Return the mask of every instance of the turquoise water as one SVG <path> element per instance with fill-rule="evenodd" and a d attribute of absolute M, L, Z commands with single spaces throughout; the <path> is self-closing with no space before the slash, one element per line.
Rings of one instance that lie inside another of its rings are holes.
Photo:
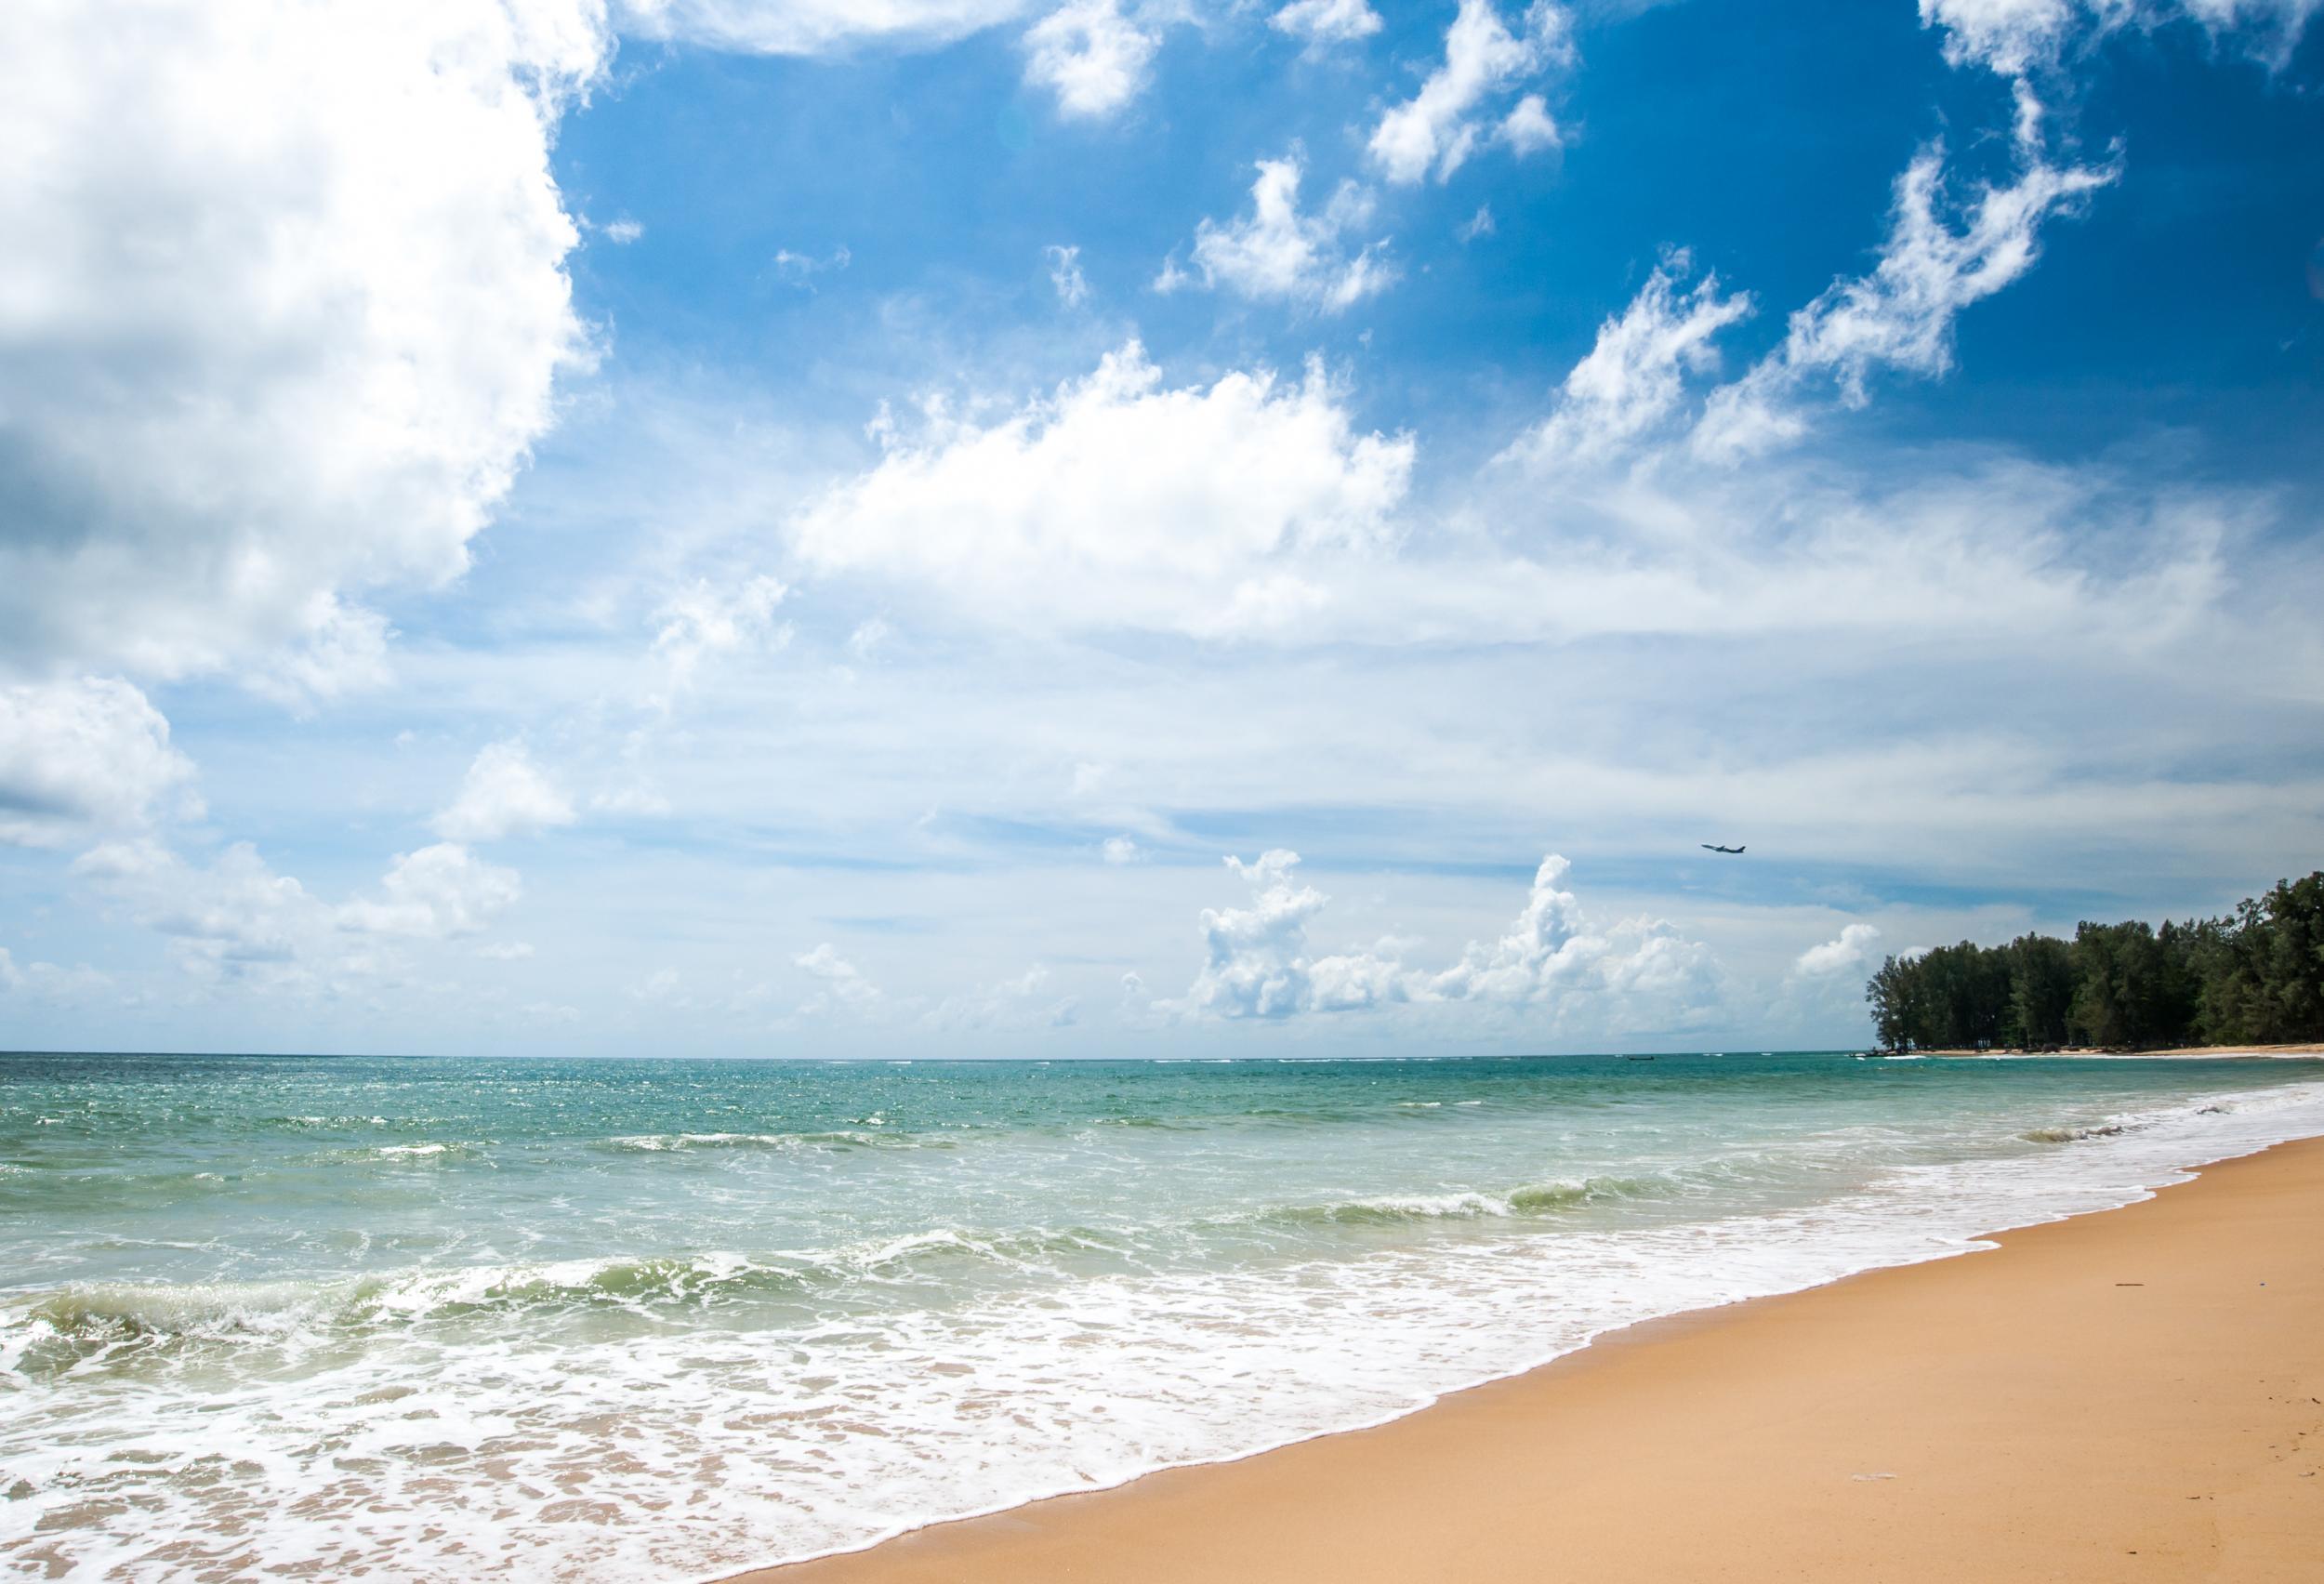
<path fill-rule="evenodd" d="M 148 1578 L 318 1576 L 684 1578 L 858 1544 L 915 1524 L 1379 1420 L 1575 1347 L 1611 1325 L 1970 1248 L 1978 1233 L 2130 1200 L 2188 1165 L 2324 1129 L 2324 1070 L 2310 1063 L 1928 1062 L 1735 1055 L 1418 1062 L 843 1063 L 0 1056 L 0 1544 L 12 1568 Z"/>

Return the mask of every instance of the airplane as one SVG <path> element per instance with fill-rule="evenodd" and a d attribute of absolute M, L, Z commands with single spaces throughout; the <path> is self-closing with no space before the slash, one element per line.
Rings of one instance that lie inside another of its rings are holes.
<path fill-rule="evenodd" d="M 1729 847 L 1721 845 L 1705 843 L 1700 845 L 1706 850 L 1725 854 L 1742 854 L 1747 849 L 1743 846 Z"/>

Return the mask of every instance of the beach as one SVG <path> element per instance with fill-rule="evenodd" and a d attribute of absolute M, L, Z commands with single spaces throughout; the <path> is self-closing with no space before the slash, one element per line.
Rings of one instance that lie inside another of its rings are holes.
<path fill-rule="evenodd" d="M 2142 1530 L 2098 1497 L 2187 1484 L 2170 1525 L 2225 1523 L 2238 1462 L 2307 1428 L 2284 1364 L 2316 1335 L 2314 1195 L 2275 1181 L 2297 1151 L 2188 1181 L 2187 1168 L 2324 1136 L 2324 1073 L 2304 1062 L 1881 1061 L 1837 1052 L 1367 1062 L 891 1063 L 11 1056 L 0 1074 L 0 1567 L 59 1577 L 703 1581 L 828 1556 L 801 1578 L 1795 1577 L 1802 1533 L 1838 1577 L 1890 1580 L 1999 1525 L 2039 1558 Z M 2198 1555 L 2176 1529 L 2120 1549 Z"/>
<path fill-rule="evenodd" d="M 1870 1273 L 1819 1287 L 1633 1327 L 1527 1374 L 1456 1394 L 1396 1422 L 914 1533 L 869 1551 L 740 1576 L 742 1584 L 1029 1584 L 1054 1579 L 1177 1584 L 1191 1580 L 1774 1581 L 2212 1580 L 2291 1584 L 2324 1577 L 2324 1140 L 2305 1140 L 2213 1166 L 2141 1203 L 2001 1234 L 1994 1250 Z"/>
<path fill-rule="evenodd" d="M 1945 1049 L 1923 1050 L 1917 1054 L 1949 1059 L 2011 1060 L 2019 1059 L 2132 1061 L 2313 1060 L 2324 1057 L 2324 1042 L 2263 1045 L 2196 1046 L 2132 1050 L 2073 1047 L 2053 1050 L 2030 1051 L 2014 1049 Z"/>

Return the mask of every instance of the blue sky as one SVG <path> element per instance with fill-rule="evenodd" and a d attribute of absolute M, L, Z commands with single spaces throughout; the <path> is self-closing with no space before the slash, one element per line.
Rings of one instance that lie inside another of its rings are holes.
<path fill-rule="evenodd" d="M 21 239 L 0 298 L 0 1044 L 65 1047 L 836 1055 L 1520 1050 L 1836 1044 L 1862 1039 L 1861 979 L 1883 952 L 2133 914 L 2212 912 L 2324 853 L 2318 430 L 2324 423 L 2324 49 L 2309 0 L 1921 0 L 1826 8 L 1721 3 L 1428 6 L 690 0 L 414 7 L 29 8 L 6 22 L 0 223 Z"/>

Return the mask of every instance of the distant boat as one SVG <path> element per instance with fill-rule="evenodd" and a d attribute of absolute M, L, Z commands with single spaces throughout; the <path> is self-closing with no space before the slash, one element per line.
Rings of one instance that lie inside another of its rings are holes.
<path fill-rule="evenodd" d="M 1625 1055 L 1622 1059 L 1626 1061 L 1636 1062 L 1651 1062 L 1657 1059 L 1653 1055 Z"/>

